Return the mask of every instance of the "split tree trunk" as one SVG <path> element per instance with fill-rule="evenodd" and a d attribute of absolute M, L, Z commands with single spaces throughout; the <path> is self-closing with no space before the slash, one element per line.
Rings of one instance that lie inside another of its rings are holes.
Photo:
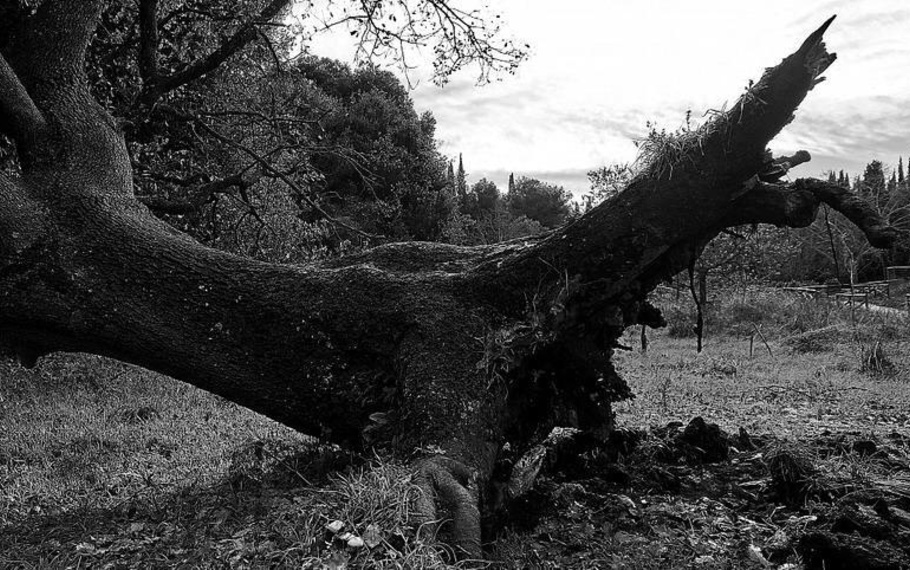
<path fill-rule="evenodd" d="M 536 238 L 474 248 L 425 243 L 391 244 L 322 265 L 294 267 L 260 263 L 203 247 L 157 220 L 133 196 L 130 162 L 115 122 L 91 99 L 82 67 L 84 50 L 94 30 L 102 3 L 97 0 L 47 0 L 0 57 L 0 130 L 15 140 L 22 162 L 21 176 L 0 175 L 0 332 L 27 363 L 51 351 L 83 351 L 106 355 L 165 373 L 232 400 L 293 427 L 354 448 L 375 447 L 413 460 L 428 494 L 423 514 L 453 520 L 451 540 L 470 554 L 479 552 L 481 508 L 492 509 L 491 475 L 504 442 L 520 453 L 542 440 L 554 425 L 567 425 L 604 435 L 612 428 L 611 403 L 628 396 L 628 388 L 610 364 L 613 347 L 625 328 L 637 323 L 660 327 L 663 318 L 644 299 L 658 282 L 680 271 L 725 227 L 753 222 L 802 227 L 811 223 L 822 201 L 850 216 L 877 246 L 889 246 L 897 234 L 844 190 L 813 179 L 786 184 L 761 183 L 756 175 L 766 166 L 765 150 L 833 59 L 820 40 L 830 20 L 787 59 L 767 71 L 730 111 L 652 153 L 650 164 L 619 195 L 561 229 Z"/>

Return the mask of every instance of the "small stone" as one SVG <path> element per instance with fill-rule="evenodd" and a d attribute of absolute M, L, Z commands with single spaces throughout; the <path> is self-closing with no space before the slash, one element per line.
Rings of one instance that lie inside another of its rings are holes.
<path fill-rule="evenodd" d="M 338 539 L 344 542 L 346 542 L 355 536 L 351 533 L 349 532 L 345 532 L 338 535 Z"/>
<path fill-rule="evenodd" d="M 345 525 L 343 521 L 339 520 L 335 520 L 325 525 L 325 529 L 329 532 L 333 534 L 337 534 L 343 529 Z"/>
<path fill-rule="evenodd" d="M 347 540 L 347 546 L 352 549 L 358 549 L 363 548 L 365 544 L 363 539 L 357 536 L 353 536 Z"/>

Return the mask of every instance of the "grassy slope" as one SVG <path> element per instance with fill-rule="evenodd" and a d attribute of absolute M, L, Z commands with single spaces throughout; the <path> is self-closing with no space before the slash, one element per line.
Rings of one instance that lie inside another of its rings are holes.
<path fill-rule="evenodd" d="M 309 567 L 442 568 L 441 555 L 423 543 L 405 523 L 414 490 L 401 467 L 383 463 L 331 472 L 352 462 L 338 451 L 317 450 L 311 441 L 249 411 L 166 378 L 94 357 L 61 356 L 45 360 L 36 371 L 25 371 L 9 363 L 0 363 L 0 568 L 135 567 L 188 568 Z M 709 314 L 707 348 L 700 356 L 694 354 L 694 339 L 673 337 L 688 332 L 689 309 L 668 296 L 659 302 L 670 307 L 670 332 L 652 333 L 650 351 L 623 353 L 617 360 L 639 397 L 619 407 L 621 426 L 646 427 L 700 415 L 724 428 L 807 440 L 827 430 L 881 438 L 895 430 L 907 436 L 910 408 L 906 324 L 762 291 L 739 291 L 721 298 Z M 668 494 L 647 477 L 611 486 L 554 480 L 544 480 L 534 496 L 535 508 L 499 540 L 492 552 L 508 567 L 743 567 L 743 544 L 770 540 L 778 529 L 771 521 L 743 523 L 711 488 L 731 487 L 728 480 L 761 478 L 761 466 L 743 456 L 719 471 L 701 471 L 691 485 L 688 470 L 679 494 Z M 349 549 L 323 527 L 337 518 L 374 548 Z M 877 351 L 887 357 L 885 375 L 863 371 L 864 357 Z M 760 327 L 774 355 L 755 335 L 751 357 L 749 336 Z M 825 328 L 820 340 L 793 335 Z M 847 468 L 860 471 L 874 469 L 851 459 Z M 631 459 L 624 467 L 634 475 L 639 466 Z M 638 505 L 631 510 L 623 502 L 628 494 Z"/>

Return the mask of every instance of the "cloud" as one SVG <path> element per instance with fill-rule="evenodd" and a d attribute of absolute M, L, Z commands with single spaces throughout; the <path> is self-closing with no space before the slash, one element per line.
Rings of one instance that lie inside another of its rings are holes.
<path fill-rule="evenodd" d="M 456 77 L 443 89 L 424 83 L 412 95 L 419 110 L 433 110 L 443 151 L 452 156 L 462 153 L 471 180 L 485 176 L 505 187 L 509 172 L 536 177 L 578 191 L 587 190 L 587 170 L 635 158 L 634 140 L 644 138 L 649 120 L 670 131 L 682 125 L 687 108 L 697 117 L 736 99 L 748 81 L 793 51 L 805 37 L 833 13 L 839 16 L 825 38 L 830 50 L 839 52 L 839 59 L 827 74 L 829 80 L 811 93 L 798 112 L 796 120 L 772 144 L 783 153 L 805 148 L 816 158 L 799 175 L 815 175 L 832 168 L 859 172 L 872 158 L 891 164 L 910 151 L 910 110 L 910 50 L 910 9 L 905 0 L 877 0 L 873 4 L 842 0 L 809 0 L 797 4 L 784 0 L 745 4 L 712 0 L 671 3 L 647 0 L 631 3 L 575 1 L 556 11 L 550 4 L 503 0 L 497 6 L 516 34 L 534 45 L 534 57 L 514 75 L 486 87 L 476 87 L 471 74 Z"/>
<path fill-rule="evenodd" d="M 575 105 L 551 94 L 553 90 L 543 88 L 538 84 L 493 85 L 477 91 L 463 82 L 455 85 L 455 89 L 426 89 L 419 94 L 418 105 L 423 109 L 431 109 L 437 119 L 437 135 L 442 144 L 441 150 L 450 156 L 464 155 L 471 179 L 486 175 L 499 183 L 505 180 L 509 171 L 532 172 L 543 175 L 556 172 L 559 183 L 569 186 L 587 188 L 586 172 L 601 165 L 630 161 L 636 152 L 633 141 L 646 135 L 646 122 L 656 117 L 646 112 L 635 108 L 611 107 L 609 102 L 593 98 L 586 105 Z M 676 116 L 677 121 L 684 115 L 681 111 Z"/>
<path fill-rule="evenodd" d="M 778 146 L 787 144 L 808 150 L 823 160 L 813 160 L 813 165 L 826 164 L 825 170 L 842 168 L 852 172 L 861 171 L 870 160 L 880 160 L 886 164 L 896 164 L 899 157 L 910 153 L 910 137 L 900 125 L 910 124 L 910 106 L 905 98 L 890 96 L 878 96 L 844 101 L 831 107 L 825 112 L 803 113 L 797 120 L 776 142 Z"/>

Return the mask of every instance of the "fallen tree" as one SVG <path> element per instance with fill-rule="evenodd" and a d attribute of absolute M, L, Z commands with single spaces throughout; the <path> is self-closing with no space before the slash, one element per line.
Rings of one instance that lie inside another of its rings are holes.
<path fill-rule="evenodd" d="M 427 494 L 421 509 L 427 520 L 450 519 L 449 540 L 470 554 L 479 553 L 481 513 L 493 512 L 508 495 L 508 480 L 525 477 L 497 464 L 505 443 L 519 456 L 541 442 L 555 426 L 571 426 L 603 439 L 612 428 L 611 404 L 631 394 L 610 361 L 623 329 L 634 324 L 662 326 L 660 313 L 645 297 L 661 281 L 689 265 L 712 238 L 727 227 L 759 222 L 800 228 L 811 223 L 821 202 L 837 209 L 862 228 L 873 245 L 887 248 L 899 235 L 845 190 L 821 181 L 768 182 L 767 144 L 792 118 L 797 107 L 835 58 L 821 41 L 830 20 L 749 89 L 733 107 L 692 132 L 651 143 L 642 170 L 621 193 L 565 227 L 535 238 L 484 247 L 460 247 L 430 243 L 393 243 L 322 264 L 300 267 L 259 263 L 201 246 L 155 218 L 134 196 L 130 160 L 116 122 L 92 98 L 83 68 L 84 51 L 94 32 L 102 1 L 61 0 L 44 2 L 5 45 L 0 64 L 0 130 L 16 142 L 22 173 L 0 176 L 0 332 L 27 365 L 52 351 L 82 351 L 108 356 L 156 370 L 225 397 L 300 430 L 355 449 L 375 448 L 411 461 Z"/>

